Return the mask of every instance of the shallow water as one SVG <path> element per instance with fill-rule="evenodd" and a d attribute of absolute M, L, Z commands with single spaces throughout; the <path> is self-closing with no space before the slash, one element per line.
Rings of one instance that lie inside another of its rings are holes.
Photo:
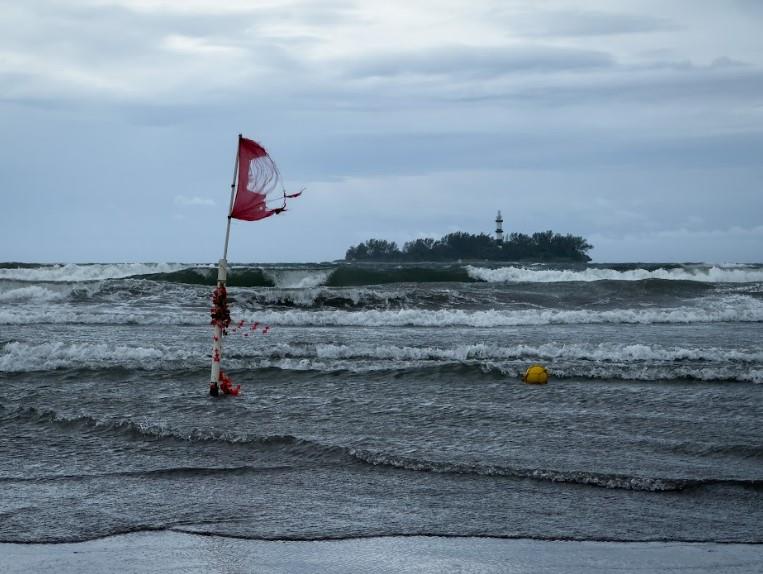
<path fill-rule="evenodd" d="M 226 336 L 223 366 L 243 390 L 241 397 L 212 400 L 206 395 L 210 358 L 209 295 L 215 272 L 208 266 L 137 264 L 21 267 L 10 264 L 0 267 L 0 376 L 10 392 L 0 399 L 0 483 L 0 542 L 82 541 L 122 532 L 165 529 L 267 539 L 315 539 L 422 534 L 590 540 L 760 542 L 763 519 L 763 336 L 763 268 L 759 266 L 579 266 L 330 265 L 234 266 L 231 293 L 233 320 L 246 322 Z M 543 362 L 553 375 L 547 386 L 525 386 L 518 377 L 532 362 Z"/>

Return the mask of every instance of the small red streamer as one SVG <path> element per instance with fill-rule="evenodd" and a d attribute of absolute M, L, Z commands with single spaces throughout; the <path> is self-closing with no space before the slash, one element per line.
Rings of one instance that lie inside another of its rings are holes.
<path fill-rule="evenodd" d="M 232 386 L 232 382 L 230 378 L 221 370 L 219 376 L 220 385 L 220 389 L 224 395 L 238 396 L 240 392 L 241 386 L 240 384 L 235 387 Z"/>
<path fill-rule="evenodd" d="M 213 291 L 212 300 L 213 305 L 210 311 L 211 313 L 211 324 L 220 327 L 224 334 L 227 334 L 226 330 L 229 326 L 231 322 L 230 312 L 227 301 L 227 291 L 224 285 L 222 283 Z"/>

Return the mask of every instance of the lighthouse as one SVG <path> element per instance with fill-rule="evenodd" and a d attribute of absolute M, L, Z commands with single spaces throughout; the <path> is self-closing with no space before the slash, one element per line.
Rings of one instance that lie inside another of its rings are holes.
<path fill-rule="evenodd" d="M 496 242 L 500 245 L 502 245 L 504 237 L 502 226 L 503 220 L 500 210 L 499 210 L 495 221 L 496 223 L 496 232 L 495 230 L 496 238 Z"/>

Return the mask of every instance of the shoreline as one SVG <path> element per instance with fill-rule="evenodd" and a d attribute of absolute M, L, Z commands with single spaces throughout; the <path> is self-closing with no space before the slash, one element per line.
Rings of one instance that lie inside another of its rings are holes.
<path fill-rule="evenodd" d="M 678 568 L 701 573 L 754 573 L 763 561 L 763 544 L 744 544 L 732 543 L 543 541 L 530 539 L 510 539 L 471 537 L 397 536 L 315 541 L 269 541 L 196 534 L 166 530 L 139 532 L 74 543 L 0 543 L 0 571 L 9 574 L 44 573 L 155 572 L 284 572 L 302 574 L 317 572 L 347 573 L 362 572 L 446 572 L 450 571 L 491 573 L 496 572 L 587 573 L 592 570 L 617 572 L 621 574 L 673 572 Z"/>

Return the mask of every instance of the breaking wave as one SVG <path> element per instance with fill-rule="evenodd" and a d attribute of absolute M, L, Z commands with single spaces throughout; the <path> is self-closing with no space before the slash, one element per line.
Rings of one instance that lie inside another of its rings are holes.
<path fill-rule="evenodd" d="M 624 281 L 640 281 L 654 279 L 677 281 L 690 281 L 712 283 L 734 283 L 763 282 L 763 269 L 752 269 L 740 267 L 729 268 L 725 266 L 686 268 L 659 268 L 652 270 L 640 269 L 620 270 L 604 268 L 591 268 L 578 270 L 531 269 L 513 266 L 494 268 L 466 266 L 467 273 L 474 279 L 489 282 L 588 282 L 605 280 Z"/>
<path fill-rule="evenodd" d="M 130 368 L 158 368 L 171 361 L 186 361 L 190 359 L 198 358 L 198 353 L 189 350 L 177 349 L 164 349 L 156 347 L 134 347 L 101 343 L 70 343 L 54 342 L 34 344 L 13 341 L 0 346 L 0 372 L 15 372 L 44 371 L 68 368 L 101 368 L 115 366 Z"/>
<path fill-rule="evenodd" d="M 37 301 L 41 302 L 62 300 L 66 298 L 67 294 L 59 291 L 36 285 L 11 289 L 6 291 L 0 292 L 0 302 L 14 302 Z"/>
<path fill-rule="evenodd" d="M 706 266 L 645 269 L 641 268 L 619 270 L 613 268 L 593 267 L 582 269 L 552 269 L 540 267 L 508 266 L 493 268 L 473 265 L 413 264 L 395 265 L 391 264 L 359 265 L 345 263 L 332 267 L 235 267 L 228 276 L 231 286 L 247 286 L 251 287 L 270 286 L 292 289 L 307 288 L 322 286 L 333 287 L 348 287 L 408 283 L 412 284 L 431 283 L 461 283 L 480 282 L 503 283 L 528 283 L 622 281 L 632 282 L 650 280 L 699 282 L 704 283 L 746 283 L 763 282 L 763 269 L 748 267 Z M 197 267 L 167 272 L 158 272 L 148 277 L 156 280 L 213 285 L 216 279 L 216 270 L 209 267 Z"/>
<path fill-rule="evenodd" d="M 331 287 L 350 287 L 406 283 L 474 282 L 463 266 L 442 266 L 432 267 L 420 266 L 360 265 L 340 264 L 333 267 L 295 267 L 264 266 L 260 267 L 234 266 L 228 276 L 228 285 L 235 287 L 276 287 L 284 289 L 302 289 L 322 286 Z M 186 269 L 150 274 L 146 278 L 158 281 L 214 285 L 218 271 L 209 267 L 191 267 Z"/>
<path fill-rule="evenodd" d="M 118 264 L 72 264 L 32 267 L 0 268 L 0 279 L 33 282 L 75 282 L 122 278 L 159 273 L 171 273 L 187 267 L 187 265 L 171 263 L 120 263 Z"/>
<path fill-rule="evenodd" d="M 412 306 L 434 306 L 472 304 L 476 303 L 475 298 L 456 289 L 440 288 L 425 289 L 393 287 L 359 287 L 333 288 L 317 285 L 322 281 L 321 277 L 309 275 L 300 279 L 299 275 L 292 277 L 292 286 L 275 287 L 262 271 L 255 271 L 259 278 L 248 282 L 258 283 L 260 288 L 237 288 L 234 281 L 231 297 L 239 305 L 255 307 L 344 308 L 382 308 Z M 187 277 L 184 281 L 167 283 L 158 289 L 151 274 L 136 278 L 83 282 L 64 282 L 35 285 L 14 281 L 0 285 L 0 303 L 95 303 L 126 303 L 139 307 L 141 303 L 164 302 L 166 306 L 177 306 L 178 302 L 198 302 L 206 306 L 212 287 L 208 290 L 202 287 L 214 283 L 194 269 L 161 275 L 168 276 L 182 275 Z"/>
<path fill-rule="evenodd" d="M 572 310 L 538 309 L 471 311 L 461 310 L 439 310 L 417 309 L 346 311 L 342 310 L 322 311 L 304 311 L 298 310 L 280 311 L 243 312 L 243 318 L 248 321 L 256 320 L 282 326 L 360 326 L 383 327 L 495 327 L 558 324 L 636 324 L 726 322 L 763 322 L 763 303 L 751 297 L 739 295 L 703 301 L 703 306 L 690 307 L 617 309 L 611 310 Z"/>
<path fill-rule="evenodd" d="M 566 344 L 549 343 L 536 346 L 522 344 L 503 347 L 484 344 L 460 345 L 451 349 L 443 348 L 358 345 L 354 346 L 327 344 L 316 345 L 314 350 L 316 358 L 327 359 L 373 358 L 384 360 L 442 360 L 463 361 L 537 358 L 541 359 L 577 359 L 608 362 L 617 361 L 708 361 L 763 362 L 763 351 L 757 350 L 746 351 L 737 349 L 703 348 L 686 349 L 678 347 L 667 348 L 640 344 L 615 344 L 611 343 L 591 344 Z M 302 347 L 276 350 L 275 353 L 292 353 L 297 356 L 304 351 Z"/>
<path fill-rule="evenodd" d="M 277 287 L 289 289 L 300 289 L 313 288 L 324 285 L 333 271 L 333 269 L 306 270 L 300 269 L 268 269 L 266 268 L 262 270 L 264 276 L 268 277 L 273 285 Z"/>
<path fill-rule="evenodd" d="M 403 283 L 459 283 L 480 282 L 503 283 L 528 283 L 661 280 L 668 281 L 687 281 L 707 283 L 748 283 L 763 282 L 763 268 L 750 265 L 707 265 L 621 269 L 595 266 L 586 268 L 558 268 L 541 265 L 513 265 L 494 267 L 440 263 L 404 264 L 376 263 L 342 263 L 331 265 L 293 265 L 233 266 L 229 278 L 230 286 L 259 287 L 277 287 L 287 289 L 299 289 L 319 287 L 349 287 Z M 113 264 L 21 265 L 0 265 L 0 279 L 27 282 L 82 282 L 135 277 L 170 283 L 214 285 L 218 273 L 214 265 L 192 265 L 176 263 L 119 263 Z"/>
<path fill-rule="evenodd" d="M 92 307 L 87 309 L 64 305 L 43 308 L 5 309 L 0 308 L 0 324 L 12 325 L 73 324 L 104 325 L 195 325 L 208 324 L 206 313 L 199 311 L 185 311 L 159 312 L 149 309 L 120 309 L 114 308 L 106 310 Z"/>
<path fill-rule="evenodd" d="M 291 309 L 234 310 L 234 320 L 257 321 L 271 325 L 292 326 L 430 327 L 434 328 L 461 327 L 486 328 L 531 325 L 600 324 L 678 324 L 763 321 L 763 301 L 748 295 L 733 294 L 721 297 L 709 297 L 699 300 L 696 306 L 633 308 L 604 310 L 588 309 L 525 309 L 503 310 L 421 309 L 413 308 L 350 310 L 336 309 L 325 310 Z M 51 305 L 43 307 L 0 308 L 0 324 L 12 325 L 25 324 L 85 324 L 200 325 L 208 323 L 206 308 L 181 310 L 167 308 L 158 313 L 156 308 L 91 306 L 87 308 L 70 305 Z"/>
<path fill-rule="evenodd" d="M 585 378 L 608 380 L 640 380 L 649 381 L 678 380 L 763 382 L 763 351 L 738 349 L 661 347 L 637 344 L 556 344 L 499 346 L 482 344 L 462 345 L 450 348 L 358 344 L 353 346 L 329 344 L 297 344 L 249 345 L 245 344 L 229 344 L 226 354 L 226 365 L 232 370 L 275 369 L 285 371 L 348 372 L 417 372 L 423 376 L 451 371 L 480 380 L 486 373 L 504 379 L 515 379 L 523 372 L 529 362 L 546 361 L 553 377 L 558 379 Z M 206 349 L 117 346 L 93 343 L 25 343 L 12 341 L 0 346 L 0 372 L 35 372 L 63 369 L 106 369 L 161 370 L 183 368 L 204 369 L 210 360 Z"/>

